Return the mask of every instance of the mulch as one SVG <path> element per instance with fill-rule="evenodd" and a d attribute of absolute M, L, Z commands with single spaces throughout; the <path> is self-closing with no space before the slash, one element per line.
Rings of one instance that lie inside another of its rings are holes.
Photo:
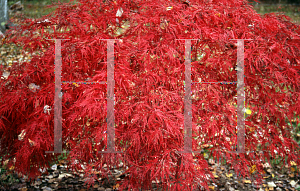
<path fill-rule="evenodd" d="M 87 177 L 84 174 L 82 170 L 75 172 L 67 168 L 67 161 L 61 160 L 59 163 L 54 165 L 48 169 L 48 174 L 44 173 L 36 179 L 30 185 L 30 182 L 26 176 L 18 174 L 8 169 L 6 173 L 1 175 L 0 180 L 1 185 L 0 190 L 20 190 L 24 191 L 39 190 L 47 191 L 54 190 L 78 190 L 82 191 L 91 190 L 105 190 L 107 191 L 118 190 L 122 182 L 125 177 L 124 172 L 124 167 L 120 166 L 117 168 L 111 169 L 112 175 L 109 179 L 101 178 L 101 174 L 98 172 L 93 173 L 97 176 L 96 184 L 87 190 L 87 185 L 84 184 Z M 232 191 L 240 190 L 238 191 L 249 190 L 270 191 L 274 190 L 279 191 L 294 191 L 299 187 L 300 173 L 299 169 L 284 167 L 280 170 L 280 166 L 271 167 L 270 165 L 265 165 L 265 173 L 263 181 L 263 184 L 257 186 L 254 180 L 241 178 L 236 175 L 233 169 L 226 165 L 217 164 L 215 160 L 209 159 L 209 168 L 215 177 L 215 181 L 209 181 L 209 190 Z M 157 182 L 153 182 L 151 190 L 155 190 L 162 191 L 161 184 Z M 11 179 L 12 183 L 8 183 L 8 179 Z M 200 188 L 194 190 L 201 190 Z"/>

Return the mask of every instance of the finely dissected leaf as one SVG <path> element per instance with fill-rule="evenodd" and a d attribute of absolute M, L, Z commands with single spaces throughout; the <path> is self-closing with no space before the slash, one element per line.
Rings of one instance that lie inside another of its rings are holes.
<path fill-rule="evenodd" d="M 10 71 L 9 75 L 4 75 L 0 82 L 0 122 L 1 156 L 7 153 L 16 158 L 15 170 L 35 178 L 40 172 L 36 164 L 44 166 L 54 159 L 52 154 L 44 154 L 54 148 L 54 97 L 55 41 L 45 39 L 64 39 L 61 44 L 62 74 L 61 81 L 72 81 L 72 84 L 62 84 L 62 137 L 72 152 L 67 158 L 80 161 L 73 167 L 79 167 L 82 162 L 88 163 L 85 172 L 90 174 L 92 167 L 91 160 L 100 165 L 93 165 L 107 177 L 109 172 L 102 165 L 113 166 L 120 160 L 127 165 L 125 181 L 119 188 L 124 190 L 142 188 L 149 188 L 153 180 L 161 180 L 165 189 L 171 185 L 181 190 L 187 190 L 198 185 L 208 188 L 207 182 L 212 175 L 208 169 L 208 164 L 202 153 L 190 154 L 178 153 L 183 150 L 185 139 L 184 117 L 185 89 L 187 83 L 185 77 L 185 41 L 179 39 L 199 39 L 191 41 L 191 82 L 237 82 L 237 42 L 229 39 L 246 39 L 244 49 L 245 101 L 247 117 L 245 123 L 245 151 L 265 151 L 259 155 L 255 152 L 244 154 L 228 153 L 236 150 L 237 139 L 236 118 L 236 84 L 214 84 L 192 83 L 192 128 L 193 152 L 206 147 L 206 155 L 224 159 L 245 177 L 254 173 L 261 174 L 263 170 L 260 160 L 265 162 L 276 155 L 287 156 L 288 162 L 292 162 L 293 166 L 300 166 L 299 145 L 292 139 L 290 131 L 293 127 L 287 123 L 300 113 L 299 76 L 299 45 L 296 41 L 300 34 L 299 25 L 286 21 L 283 15 L 266 14 L 262 16 L 257 13 L 244 0 L 213 0 L 209 2 L 194 0 L 184 4 L 180 1 L 124 1 L 80 0 L 77 4 L 63 4 L 52 14 L 47 16 L 50 22 L 41 22 L 30 19 L 19 21 L 22 25 L 19 31 L 9 31 L 3 43 L 14 43 L 23 47 L 32 57 L 30 61 L 14 64 L 10 69 L 0 66 L 1 74 L 5 71 Z M 114 45 L 114 82 L 115 149 L 124 151 L 124 154 L 100 154 L 95 151 L 107 150 L 107 99 L 107 84 L 78 84 L 73 82 L 107 82 L 107 42 L 103 39 L 118 39 Z M 123 12 L 116 22 L 116 14 L 121 6 Z M 53 33 L 44 31 L 44 27 L 53 28 Z M 27 133 L 20 141 L 18 136 L 23 131 Z M 125 29 L 120 30 L 121 25 L 126 25 Z M 87 181 L 92 183 L 94 176 Z M 43 53 L 33 55 L 36 51 Z"/>

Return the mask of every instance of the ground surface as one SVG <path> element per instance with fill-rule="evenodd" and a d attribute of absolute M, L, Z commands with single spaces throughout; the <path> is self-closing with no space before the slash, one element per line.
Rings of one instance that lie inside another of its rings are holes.
<path fill-rule="evenodd" d="M 263 184 L 259 185 L 260 186 L 255 185 L 255 180 L 238 178 L 233 169 L 226 165 L 216 164 L 214 160 L 209 160 L 210 169 L 214 175 L 215 179 L 215 182 L 210 181 L 209 186 L 210 190 L 237 191 L 249 190 L 270 191 L 274 190 L 278 191 L 282 190 L 287 191 L 291 190 L 293 191 L 300 186 L 297 184 L 300 179 L 300 172 L 294 168 L 284 168 L 280 170 L 278 165 L 271 168 L 267 163 L 265 166 L 265 175 L 263 180 Z M 49 174 L 44 174 L 36 179 L 33 183 L 30 184 L 26 176 L 23 176 L 13 173 L 13 169 L 7 171 L 1 175 L 0 180 L 1 183 L 0 190 L 20 190 L 24 191 L 35 190 L 41 190 L 45 191 L 52 190 L 78 190 L 83 191 L 87 190 L 87 186 L 84 183 L 86 178 L 83 173 L 79 172 L 79 173 L 73 171 L 67 170 L 66 161 L 61 159 L 58 164 L 54 164 L 51 168 L 48 169 Z M 93 187 L 88 190 L 117 190 L 125 176 L 121 174 L 124 172 L 123 166 L 119 166 L 119 168 L 111 169 L 112 175 L 110 180 L 100 178 L 100 173 L 95 172 L 98 178 Z M 153 190 L 162 190 L 159 183 L 157 184 L 153 182 Z M 13 181 L 10 184 L 9 181 Z M 195 189 L 196 191 L 201 189 Z"/>

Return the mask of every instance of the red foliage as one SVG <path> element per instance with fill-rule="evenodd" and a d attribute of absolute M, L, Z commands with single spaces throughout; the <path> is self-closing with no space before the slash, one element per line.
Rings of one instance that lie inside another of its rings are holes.
<path fill-rule="evenodd" d="M 291 137 L 291 126 L 287 125 L 287 119 L 291 120 L 300 113 L 299 79 L 299 45 L 296 41 L 300 34 L 299 25 L 292 23 L 289 18 L 283 15 L 267 14 L 261 17 L 245 0 L 189 0 L 191 2 L 151 0 L 136 1 L 122 0 L 115 2 L 80 0 L 78 4 L 60 4 L 58 9 L 52 14 L 37 20 L 30 19 L 19 21 L 21 28 L 17 32 L 11 30 L 4 43 L 13 43 L 23 46 L 25 50 L 31 53 L 38 52 L 29 62 L 17 63 L 10 68 L 10 77 L 1 80 L 0 111 L 0 121 L 1 157 L 6 153 L 5 158 L 16 158 L 15 170 L 33 178 L 40 174 L 38 169 L 49 164 L 55 155 L 44 153 L 53 150 L 54 143 L 54 114 L 53 110 L 54 98 L 54 41 L 45 39 L 71 39 L 62 42 L 62 81 L 83 81 L 89 77 L 93 81 L 107 81 L 106 58 L 107 51 L 106 42 L 99 39 L 123 39 L 115 44 L 115 91 L 115 97 L 116 151 L 124 151 L 124 154 L 101 154 L 96 151 L 106 150 L 107 140 L 106 133 L 106 84 L 79 85 L 63 84 L 62 114 L 63 120 L 63 149 L 70 151 L 69 160 L 89 163 L 85 171 L 88 175 L 92 167 L 106 175 L 110 172 L 103 169 L 103 165 L 117 165 L 120 158 L 128 167 L 122 189 L 143 187 L 148 189 L 152 181 L 157 179 L 163 183 L 164 188 L 171 185 L 173 189 L 187 190 L 198 185 L 207 187 L 207 181 L 213 177 L 202 154 L 183 154 L 178 152 L 183 148 L 184 140 L 183 132 L 184 120 L 184 41 L 174 39 L 200 39 L 192 42 L 192 81 L 236 81 L 236 70 L 237 52 L 235 44 L 231 39 L 254 39 L 245 43 L 245 83 L 246 105 L 251 107 L 252 113 L 246 120 L 245 150 L 250 151 L 266 151 L 241 154 L 228 153 L 235 150 L 236 140 L 236 109 L 234 105 L 236 93 L 236 84 L 192 84 L 193 138 L 193 151 L 201 151 L 200 145 L 213 145 L 209 152 L 216 158 L 224 158 L 243 176 L 249 176 L 249 167 L 257 165 L 256 178 L 261 179 L 262 165 L 266 158 L 275 157 L 275 149 L 278 155 L 288 157 L 288 165 L 292 160 L 300 166 L 299 147 Z M 123 33 L 117 36 L 117 31 L 125 21 L 130 22 L 130 27 Z M 124 12 L 119 18 L 120 26 L 116 21 L 116 12 L 121 6 Z M 27 87 L 33 83 L 41 88 L 34 91 Z M 53 109 L 48 113 L 44 113 L 44 105 L 48 105 Z M 23 129 L 26 133 L 21 141 L 17 138 Z M 44 30 L 48 25 L 53 29 L 54 33 Z M 196 57 L 205 53 L 201 60 Z M 291 87 L 285 92 L 282 87 Z M 51 22 L 42 22 L 46 18 Z"/>

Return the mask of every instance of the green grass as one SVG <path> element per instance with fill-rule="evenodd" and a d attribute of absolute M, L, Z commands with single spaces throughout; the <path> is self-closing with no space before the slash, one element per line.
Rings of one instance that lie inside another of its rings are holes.
<path fill-rule="evenodd" d="M 284 15 L 288 16 L 296 23 L 300 24 L 300 5 L 290 5 L 286 4 L 280 5 L 281 4 L 275 5 L 277 4 L 269 5 L 263 5 L 257 4 L 259 5 L 255 5 L 254 8 L 259 14 L 263 15 L 267 13 L 276 13 L 283 12 L 284 14 Z"/>
<path fill-rule="evenodd" d="M 39 18 L 43 16 L 47 15 L 54 11 L 57 8 L 48 8 L 45 6 L 53 4 L 52 3 L 52 2 L 56 3 L 58 2 L 67 3 L 71 1 L 69 0 L 23 0 L 22 3 L 24 7 L 24 10 L 21 12 L 24 13 L 25 17 L 34 18 Z M 15 3 L 19 1 L 19 0 L 8 1 L 8 6 L 10 6 Z"/>
<path fill-rule="evenodd" d="M 22 0 L 22 4 L 24 5 L 24 14 L 29 17 L 32 18 L 38 18 L 40 17 L 48 14 L 55 10 L 55 8 L 47 9 L 45 9 L 45 5 L 49 5 L 53 2 L 57 2 L 59 1 L 64 3 L 66 2 L 70 2 L 70 0 Z M 260 4 L 256 5 L 254 3 L 254 8 L 258 13 L 263 15 L 267 13 L 276 12 L 282 12 L 286 15 L 292 18 L 292 20 L 300 24 L 300 5 L 286 5 L 288 4 L 278 5 L 275 4 L 269 5 Z M 10 0 L 8 3 L 9 7 L 10 6 L 20 0 Z"/>

